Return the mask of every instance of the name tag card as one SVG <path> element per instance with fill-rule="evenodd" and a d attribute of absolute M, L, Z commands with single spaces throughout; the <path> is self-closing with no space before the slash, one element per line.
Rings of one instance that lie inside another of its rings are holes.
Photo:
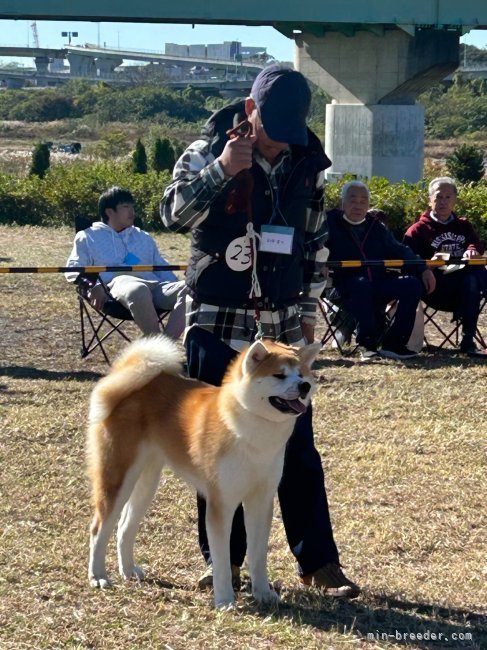
<path fill-rule="evenodd" d="M 285 254 L 291 254 L 292 250 L 294 233 L 294 228 L 285 226 L 263 225 L 261 229 L 260 237 L 260 246 L 259 250 L 263 252 L 267 252 Z"/>

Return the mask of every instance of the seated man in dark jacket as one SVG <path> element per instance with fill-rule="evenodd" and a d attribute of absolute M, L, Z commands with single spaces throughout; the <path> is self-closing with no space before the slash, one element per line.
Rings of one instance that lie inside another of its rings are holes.
<path fill-rule="evenodd" d="M 333 284 L 343 303 L 345 309 L 354 316 L 357 322 L 356 338 L 362 361 L 374 360 L 378 355 L 396 359 L 405 359 L 417 355 L 406 346 L 413 329 L 416 309 L 423 292 L 423 286 L 418 275 L 422 278 L 424 287 L 428 293 L 434 289 L 435 281 L 433 273 L 423 264 L 415 264 L 411 266 L 411 274 L 398 276 L 389 274 L 384 266 L 364 266 L 356 268 L 336 268 L 333 273 Z M 360 181 L 352 181 L 345 184 L 342 190 L 342 209 L 329 210 L 328 215 L 330 261 L 353 260 L 379 260 L 396 259 L 417 261 L 418 257 L 406 246 L 400 244 L 378 218 L 369 212 L 370 197 L 368 187 Z M 378 309 L 384 310 L 386 305 L 393 300 L 399 301 L 393 323 L 386 334 L 379 351 L 380 325 L 377 318 Z"/>

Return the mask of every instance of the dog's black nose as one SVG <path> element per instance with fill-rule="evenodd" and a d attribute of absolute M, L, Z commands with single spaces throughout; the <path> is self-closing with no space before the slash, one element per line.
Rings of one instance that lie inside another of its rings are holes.
<path fill-rule="evenodd" d="M 306 397 L 309 392 L 311 388 L 311 384 L 308 382 L 303 382 L 298 386 L 299 396 L 302 398 Z"/>

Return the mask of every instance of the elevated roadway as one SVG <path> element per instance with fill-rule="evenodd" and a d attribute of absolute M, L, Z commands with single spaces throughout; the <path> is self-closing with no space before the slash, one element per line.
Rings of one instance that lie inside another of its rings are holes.
<path fill-rule="evenodd" d="M 41 85 L 45 82 L 55 81 L 48 68 L 51 59 L 68 59 L 70 66 L 70 76 L 88 78 L 95 77 L 106 80 L 116 80 L 115 68 L 119 67 L 125 60 L 158 63 L 166 65 L 177 65 L 183 73 L 178 80 L 186 86 L 189 82 L 187 75 L 191 67 L 196 66 L 209 69 L 215 73 L 232 70 L 245 79 L 253 79 L 265 64 L 245 60 L 237 63 L 232 60 L 218 59 L 190 56 L 186 57 L 163 53 L 119 48 L 102 48 L 88 43 L 84 45 L 70 45 L 60 49 L 10 46 L 0 46 L 0 57 L 26 57 L 34 59 L 38 73 L 38 78 Z M 214 83 L 212 87 L 220 85 Z"/>
<path fill-rule="evenodd" d="M 88 44 L 84 45 L 72 45 L 57 49 L 49 48 L 21 47 L 4 45 L 0 46 L 0 57 L 6 57 L 31 58 L 44 57 L 60 59 L 68 59 L 71 54 L 93 58 L 121 58 L 125 60 L 148 62 L 159 62 L 189 66 L 199 65 L 221 70 L 225 70 L 229 66 L 235 66 L 235 60 L 215 59 L 204 57 L 185 57 L 157 52 L 130 50 L 123 48 L 103 48 Z M 264 64 L 243 60 L 238 67 L 252 72 L 256 74 L 261 70 Z"/>
<path fill-rule="evenodd" d="M 235 97 L 248 95 L 252 85 L 252 79 L 229 79 L 224 77 L 200 79 L 191 75 L 186 75 L 176 80 L 166 79 L 162 82 L 166 87 L 181 90 L 190 85 L 208 93 L 225 97 Z M 66 72 L 47 72 L 39 76 L 38 71 L 34 69 L 14 68 L 0 68 L 0 87 L 13 89 L 27 86 L 33 87 L 46 86 L 55 86 L 67 83 L 72 77 Z M 128 69 L 124 72 L 117 73 L 106 79 L 112 84 L 122 86 L 137 83 L 137 77 L 133 77 Z M 96 83 L 101 80 L 98 76 L 85 77 L 89 82 Z"/>

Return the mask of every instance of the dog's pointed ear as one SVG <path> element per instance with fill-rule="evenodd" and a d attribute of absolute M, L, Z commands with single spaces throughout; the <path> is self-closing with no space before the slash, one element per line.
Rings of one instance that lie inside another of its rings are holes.
<path fill-rule="evenodd" d="M 310 370 L 314 362 L 322 347 L 321 343 L 314 343 L 303 347 L 298 350 L 298 355 L 302 363 Z"/>
<path fill-rule="evenodd" d="M 258 340 L 251 345 L 246 354 L 242 366 L 244 374 L 249 374 L 270 354 L 262 341 Z"/>

